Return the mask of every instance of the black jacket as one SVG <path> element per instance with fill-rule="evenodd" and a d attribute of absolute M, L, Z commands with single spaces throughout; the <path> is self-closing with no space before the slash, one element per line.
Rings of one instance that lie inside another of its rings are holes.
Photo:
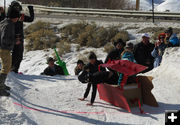
<path fill-rule="evenodd" d="M 136 63 L 149 67 L 149 71 L 150 70 L 153 68 L 154 58 L 153 56 L 152 58 L 151 52 L 152 52 L 154 48 L 154 44 L 150 43 L 146 45 L 145 44 L 141 42 L 142 43 L 140 43 L 135 46 L 134 53 L 135 60 L 138 62 Z"/>
<path fill-rule="evenodd" d="M 15 27 L 13 22 L 9 19 L 6 19 L 0 22 L 0 49 L 10 50 L 10 51 L 14 48 L 15 40 L 15 34 L 14 29 Z"/>
<path fill-rule="evenodd" d="M 34 11 L 33 7 L 28 7 L 29 9 L 30 16 L 28 16 L 24 15 L 24 20 L 22 21 L 18 21 L 15 25 L 15 30 L 16 38 L 19 38 L 22 43 L 24 42 L 24 31 L 23 26 L 24 28 L 23 22 L 33 22 L 34 20 Z"/>
<path fill-rule="evenodd" d="M 98 68 L 99 70 L 99 65 L 102 64 L 103 64 L 103 62 L 98 60 L 95 62 L 95 64 L 88 63 L 84 68 L 83 72 L 80 74 L 79 74 L 78 78 L 80 82 L 85 83 L 87 83 L 93 74 L 99 72 Z M 106 69 L 101 67 L 100 70 L 102 71 L 106 71 Z"/>
<path fill-rule="evenodd" d="M 121 50 L 115 49 L 111 51 L 107 56 L 105 60 L 105 64 L 106 63 L 110 60 L 119 60 L 122 52 L 125 50 L 123 49 Z"/>
<path fill-rule="evenodd" d="M 56 75 L 64 75 L 64 74 L 63 70 L 60 66 L 56 65 L 54 67 L 54 71 L 52 68 L 48 67 L 46 68 L 42 74 L 43 75 L 55 76 Z"/>
<path fill-rule="evenodd" d="M 89 73 L 93 74 L 94 73 L 98 72 L 99 65 L 104 63 L 100 60 L 97 60 L 95 63 L 95 64 L 88 63 L 84 68 L 84 70 L 86 70 L 87 72 L 87 69 Z M 99 70 L 104 71 L 105 71 L 105 68 L 102 68 Z"/>
<path fill-rule="evenodd" d="M 84 67 L 84 71 L 80 74 L 78 78 L 80 82 L 81 81 L 83 83 L 87 83 L 87 81 L 89 82 L 93 82 L 90 80 L 92 76 L 97 73 L 102 73 L 97 69 L 99 69 L 99 65 L 102 64 L 103 64 L 103 62 L 98 60 L 97 60 L 94 65 L 93 65 L 89 63 Z M 88 95 L 92 84 L 92 87 L 93 91 L 92 92 L 91 103 L 95 103 L 94 102 L 96 96 L 97 88 L 97 84 L 88 83 L 87 88 L 84 94 L 84 98 L 87 98 Z M 104 71 L 105 71 L 105 68 L 100 67 L 102 68 L 99 70 Z M 88 76 L 88 71 L 90 74 L 90 76 Z M 101 78 L 103 79 L 102 76 Z M 87 80 L 88 78 L 89 80 Z"/>

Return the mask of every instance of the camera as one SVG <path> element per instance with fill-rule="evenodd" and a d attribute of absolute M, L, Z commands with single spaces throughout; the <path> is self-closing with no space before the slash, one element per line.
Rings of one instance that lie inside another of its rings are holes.
<path fill-rule="evenodd" d="M 3 7 L 0 7 L 0 12 L 2 12 L 4 10 Z"/>

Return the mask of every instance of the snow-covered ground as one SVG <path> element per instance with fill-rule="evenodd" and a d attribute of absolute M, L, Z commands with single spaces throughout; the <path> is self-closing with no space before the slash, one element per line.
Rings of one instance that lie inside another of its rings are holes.
<path fill-rule="evenodd" d="M 122 109 L 111 105 L 99 99 L 97 94 L 96 102 L 93 107 L 86 106 L 86 103 L 90 100 L 90 96 L 86 101 L 82 102 L 77 100 L 77 98 L 82 97 L 84 91 L 86 87 L 86 85 L 81 84 L 74 75 L 74 68 L 79 55 L 81 56 L 85 55 L 89 51 L 94 51 L 98 56 L 98 58 L 104 60 L 107 54 L 103 50 L 103 48 L 96 49 L 92 48 L 81 48 L 80 51 L 76 51 L 76 45 L 72 44 L 72 51 L 64 55 L 62 59 L 67 63 L 67 67 L 71 75 L 69 76 L 58 76 L 52 77 L 39 75 L 46 66 L 46 58 L 54 55 L 54 51 L 50 49 L 42 51 L 36 51 L 26 52 L 20 70 L 25 75 L 19 75 L 12 73 L 9 74 L 6 84 L 12 87 L 11 93 L 11 97 L 0 97 L 0 124 L 3 125 L 75 125 L 73 124 L 86 125 L 94 124 L 101 125 L 121 125 L 125 124 L 159 125 L 164 124 L 165 120 L 165 115 L 164 117 L 165 110 L 169 110 L 180 109 L 180 99 L 179 95 L 180 91 L 180 87 L 179 83 L 180 77 L 179 65 L 180 61 L 180 48 L 171 48 L 167 50 L 163 58 L 163 61 L 161 66 L 146 74 L 154 77 L 153 83 L 154 87 L 153 92 L 159 104 L 159 108 L 155 108 L 144 105 L 143 106 L 144 111 L 148 114 L 140 114 L 138 108 L 133 108 L 131 114 Z M 119 24 L 119 23 L 97 22 L 98 25 L 102 25 L 107 27 L 113 25 L 121 25 L 120 28 L 125 29 L 129 27 L 138 27 L 127 31 L 131 34 L 131 39 L 130 41 L 134 43 L 140 41 L 141 34 L 137 33 L 137 31 L 145 27 L 166 27 L 171 26 L 175 28 L 179 26 L 179 23 L 159 23 L 155 24 L 149 23 L 127 23 Z M 59 22 L 58 28 L 74 21 L 70 20 L 53 20 L 54 23 Z"/>
<path fill-rule="evenodd" d="M 138 108 L 133 108 L 132 113 L 128 113 L 124 110 L 120 108 L 112 106 L 109 104 L 101 100 L 97 97 L 96 101 L 93 107 L 86 106 L 86 104 L 90 98 L 90 97 L 84 102 L 78 101 L 77 98 L 82 96 L 86 86 L 78 82 L 77 77 L 73 75 L 73 69 L 75 65 L 76 57 L 77 52 L 73 52 L 65 55 L 64 57 L 65 61 L 68 61 L 67 66 L 71 74 L 70 76 L 54 76 L 56 77 L 41 76 L 39 75 L 47 65 L 45 62 L 46 56 L 52 56 L 52 50 L 48 51 L 41 51 L 29 52 L 25 54 L 25 58 L 22 64 L 21 70 L 25 75 L 19 75 L 10 73 L 8 77 L 7 84 L 12 87 L 11 95 L 12 96 L 8 98 L 4 97 L 0 97 L 0 124 L 5 125 L 65 125 L 79 124 L 80 125 L 92 124 L 105 125 L 139 124 L 148 125 L 159 125 L 164 124 L 165 120 L 164 114 L 165 110 L 180 109 L 180 96 L 179 98 L 180 88 L 179 81 L 180 79 L 179 74 L 180 52 L 180 48 L 172 48 L 167 50 L 163 60 L 162 65 L 158 68 L 146 74 L 153 76 L 154 78 L 153 82 L 154 86 L 153 92 L 159 104 L 159 108 L 155 108 L 144 105 L 143 108 L 147 114 L 139 114 Z M 99 57 L 104 58 L 106 54 L 101 50 L 95 52 L 99 55 Z M 82 54 L 85 50 L 81 50 Z"/>

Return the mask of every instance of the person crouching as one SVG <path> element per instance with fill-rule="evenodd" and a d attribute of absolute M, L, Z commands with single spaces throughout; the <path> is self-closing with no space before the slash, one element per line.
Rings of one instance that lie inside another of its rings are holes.
<path fill-rule="evenodd" d="M 47 60 L 48 67 L 45 69 L 43 73 L 40 74 L 45 75 L 52 76 L 59 75 L 64 75 L 63 69 L 59 66 L 55 64 L 55 60 L 51 57 L 50 56 Z"/>

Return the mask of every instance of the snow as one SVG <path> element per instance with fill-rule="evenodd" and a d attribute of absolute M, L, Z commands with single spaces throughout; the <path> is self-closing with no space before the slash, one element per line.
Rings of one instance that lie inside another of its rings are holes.
<path fill-rule="evenodd" d="M 20 68 L 20 72 L 24 75 L 10 73 L 6 82 L 6 84 L 12 87 L 11 93 L 11 97 L 0 97 L 0 125 L 5 125 L 68 125 L 76 124 L 83 125 L 89 125 L 93 124 L 104 125 L 124 125 L 128 124 L 159 125 L 164 124 L 165 120 L 165 110 L 173 110 L 180 109 L 180 99 L 179 95 L 180 91 L 180 87 L 179 83 L 180 77 L 180 64 L 180 48 L 169 48 L 165 53 L 161 66 L 146 74 L 154 77 L 153 83 L 154 85 L 153 93 L 159 103 L 159 107 L 156 108 L 143 105 L 143 109 L 148 114 L 140 114 L 138 108 L 132 108 L 132 113 L 128 113 L 124 110 L 118 107 L 115 107 L 99 99 L 98 94 L 94 106 L 92 107 L 86 105 L 90 99 L 90 94 L 86 101 L 82 102 L 76 99 L 83 96 L 86 85 L 79 82 L 74 74 L 74 68 L 79 55 L 81 56 L 90 51 L 94 51 L 98 55 L 98 59 L 104 60 L 107 54 L 103 50 L 103 48 L 81 48 L 80 51 L 76 51 L 76 44 L 72 44 L 71 52 L 63 55 L 62 59 L 67 63 L 67 67 L 71 75 L 69 76 L 56 76 L 52 77 L 39 75 L 47 67 L 46 58 L 50 56 L 53 57 L 54 51 L 51 49 L 25 52 L 23 61 Z M 164 27 L 172 26 L 174 28 L 179 26 L 179 23 L 171 23 L 167 22 L 155 24 L 145 22 L 135 23 L 128 23 L 122 23 L 122 29 L 135 26 L 140 28 L 127 30 L 131 35 L 131 39 L 130 41 L 134 43 L 140 41 L 141 34 L 136 33 L 140 30 L 145 27 Z M 114 24 L 100 21 L 102 22 L 96 22 L 100 25 L 107 26 L 116 25 Z M 61 20 L 57 19 L 62 23 L 58 25 L 61 27 L 65 24 L 73 22 L 65 20 L 65 23 Z M 119 23 L 115 24 L 119 25 Z"/>
<path fill-rule="evenodd" d="M 156 11 L 164 11 L 169 10 L 171 12 L 180 12 L 180 7 L 179 9 L 180 3 L 180 1 L 178 0 L 166 0 L 166 1 L 159 5 L 158 5 L 156 9 L 158 10 Z"/>
<path fill-rule="evenodd" d="M 132 111 L 134 113 L 128 113 L 124 110 L 120 108 L 112 106 L 109 104 L 101 100 L 97 97 L 95 105 L 91 107 L 86 106 L 87 101 L 91 98 L 84 102 L 78 101 L 77 98 L 82 96 L 86 86 L 78 82 L 77 77 L 72 74 L 75 63 L 76 57 L 75 59 L 76 51 L 65 55 L 66 61 L 71 60 L 67 64 L 68 69 L 72 75 L 68 76 L 54 76 L 56 77 L 42 76 L 39 75 L 47 65 L 45 64 L 46 56 L 52 56 L 53 50 L 45 51 L 40 51 L 28 52 L 25 54 L 25 58 L 22 64 L 21 71 L 23 71 L 24 75 L 18 75 L 11 72 L 8 77 L 7 84 L 12 87 L 11 96 L 10 98 L 2 97 L 0 99 L 0 118 L 0 124 L 4 125 L 9 124 L 38 125 L 61 124 L 65 125 L 76 124 L 81 124 L 85 125 L 96 124 L 103 125 L 107 124 L 111 125 L 134 124 L 140 124 L 151 125 L 164 124 L 165 119 L 164 114 L 165 110 L 180 109 L 180 99 L 179 94 L 180 90 L 179 83 L 180 78 L 179 75 L 180 52 L 180 48 L 171 48 L 167 50 L 165 56 L 164 54 L 162 65 L 158 68 L 146 74 L 154 77 L 153 83 L 154 85 L 153 93 L 158 101 L 160 107 L 156 108 L 151 107 L 144 105 L 143 108 L 147 114 L 141 115 L 139 112 L 138 108 L 133 108 Z M 43 111 L 37 111 L 20 107 L 20 106 L 13 104 L 16 103 L 21 104 L 30 108 L 38 109 Z M 101 58 L 105 58 L 105 54 L 99 49 L 98 56 L 101 52 Z M 88 112 L 83 114 L 77 112 Z M 86 50 L 81 50 L 80 54 L 81 53 Z M 68 111 L 66 112 L 58 112 L 60 111 Z M 98 113 L 100 114 L 94 114 L 94 112 Z M 91 50 L 94 48 L 90 48 Z"/>
<path fill-rule="evenodd" d="M 178 0 L 154 0 L 155 8 L 156 11 L 160 11 L 165 12 L 163 11 L 169 10 L 171 12 L 180 12 L 180 8 L 179 7 L 180 5 L 180 1 Z M 140 0 L 140 9 L 143 10 L 148 10 L 146 11 L 152 10 L 152 0 Z M 136 0 L 128 0 L 135 5 Z"/>
<path fill-rule="evenodd" d="M 13 0 L 6 0 L 6 6 L 9 6 L 12 1 L 15 1 Z M 0 6 L 3 6 L 4 8 L 4 0 L 1 0 L 0 2 Z"/>

